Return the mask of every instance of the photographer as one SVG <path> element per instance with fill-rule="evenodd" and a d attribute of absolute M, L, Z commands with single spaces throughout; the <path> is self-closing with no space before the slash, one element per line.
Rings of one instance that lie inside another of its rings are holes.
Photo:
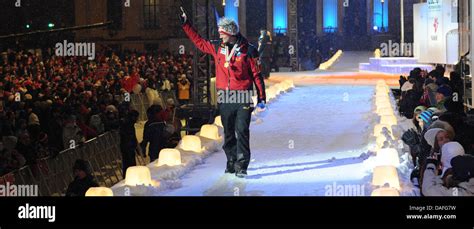
<path fill-rule="evenodd" d="M 450 164 L 452 165 L 451 172 L 443 174 L 443 177 L 438 176 L 438 170 L 440 167 L 439 161 L 434 157 L 428 159 L 425 172 L 424 173 L 424 178 L 422 186 L 422 193 L 426 196 L 474 196 L 474 157 L 467 155 L 460 155 L 450 159 Z"/>

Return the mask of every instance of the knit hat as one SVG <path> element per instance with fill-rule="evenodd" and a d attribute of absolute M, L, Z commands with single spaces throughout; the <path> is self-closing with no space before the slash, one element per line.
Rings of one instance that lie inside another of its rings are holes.
<path fill-rule="evenodd" d="M 421 113 L 425 111 L 426 111 L 427 108 L 424 106 L 419 106 L 414 109 L 415 114 L 417 112 L 421 112 Z"/>
<path fill-rule="evenodd" d="M 239 28 L 236 22 L 232 19 L 223 17 L 224 18 L 219 19 L 218 25 L 220 34 L 224 34 L 230 36 L 236 36 L 239 32 Z"/>
<path fill-rule="evenodd" d="M 431 107 L 426 110 L 430 110 L 433 114 L 437 114 L 442 113 L 438 108 L 434 107 Z"/>
<path fill-rule="evenodd" d="M 451 160 L 451 164 L 453 169 L 453 175 L 455 179 L 462 182 L 467 181 L 474 176 L 474 157 L 470 155 L 462 155 L 464 156 L 459 156 L 455 157 Z"/>
<path fill-rule="evenodd" d="M 444 144 L 441 150 L 441 160 L 443 167 L 443 174 L 448 169 L 452 167 L 451 162 L 452 159 L 457 156 L 461 156 L 465 154 L 465 151 L 461 144 L 457 142 L 449 142 L 445 144 Z"/>
<path fill-rule="evenodd" d="M 451 88 L 447 85 L 443 85 L 441 86 L 437 89 L 437 93 L 443 94 L 446 97 L 448 97 L 452 96 L 453 93 Z"/>
<path fill-rule="evenodd" d="M 447 131 L 448 135 L 450 139 L 454 139 L 455 135 L 455 132 L 453 127 L 447 122 L 439 120 L 437 120 L 432 123 L 429 128 L 431 129 L 434 128 L 440 128 L 446 131 Z"/>
<path fill-rule="evenodd" d="M 432 147 L 434 147 L 436 141 L 436 137 L 438 133 L 442 131 L 447 132 L 446 130 L 439 128 L 431 128 L 433 129 L 429 129 L 424 135 L 424 137 L 428 144 Z"/>
<path fill-rule="evenodd" d="M 433 115 L 433 112 L 431 110 L 427 110 L 423 112 L 419 115 L 419 117 L 425 124 L 425 126 L 427 126 L 431 125 L 432 121 L 431 119 Z"/>

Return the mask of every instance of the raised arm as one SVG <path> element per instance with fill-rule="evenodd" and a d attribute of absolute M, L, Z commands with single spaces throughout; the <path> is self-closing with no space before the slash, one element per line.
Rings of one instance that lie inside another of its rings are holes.
<path fill-rule="evenodd" d="M 181 6 L 181 12 L 180 16 L 182 23 L 182 27 L 184 31 L 188 37 L 196 46 L 199 50 L 207 54 L 215 55 L 216 51 L 214 46 L 210 41 L 203 38 L 198 33 L 193 27 L 189 21 L 185 12 L 183 8 Z"/>

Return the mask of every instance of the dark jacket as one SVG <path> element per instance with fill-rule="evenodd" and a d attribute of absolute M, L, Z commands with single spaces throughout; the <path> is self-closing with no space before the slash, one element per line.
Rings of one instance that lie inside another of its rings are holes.
<path fill-rule="evenodd" d="M 143 140 L 141 143 L 142 152 L 146 152 L 146 147 L 149 142 L 150 144 L 149 149 L 149 153 L 151 160 L 158 158 L 158 155 L 160 151 L 166 147 L 167 141 L 167 137 L 165 133 L 165 129 L 166 125 L 165 122 L 153 121 L 147 121 L 145 124 L 143 135 Z"/>
<path fill-rule="evenodd" d="M 74 180 L 74 181 L 69 184 L 66 194 L 66 196 L 85 196 L 85 194 L 89 188 L 93 187 L 97 187 L 99 186 L 91 175 L 89 175 L 83 179 L 79 179 L 77 176 Z"/>
<path fill-rule="evenodd" d="M 410 90 L 406 92 L 403 92 L 402 100 L 400 102 L 399 108 L 400 114 L 404 116 L 409 119 L 413 118 L 414 113 L 414 109 L 419 105 L 419 100 L 421 96 L 421 95 L 414 90 Z"/>
<path fill-rule="evenodd" d="M 122 123 L 120 129 L 120 147 L 122 152 L 126 152 L 135 150 L 138 144 L 135 129 L 134 123 L 127 119 L 125 119 Z"/>

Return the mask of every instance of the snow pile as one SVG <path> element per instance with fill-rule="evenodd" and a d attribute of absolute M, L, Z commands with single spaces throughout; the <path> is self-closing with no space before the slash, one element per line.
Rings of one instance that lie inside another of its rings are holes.
<path fill-rule="evenodd" d="M 372 143 L 369 147 L 369 157 L 364 162 L 364 167 L 372 174 L 366 179 L 372 179 L 371 191 L 373 196 L 391 196 L 395 195 L 408 196 L 419 196 L 419 189 L 414 186 L 410 180 L 410 174 L 414 167 L 412 161 L 408 146 L 400 139 L 403 132 L 413 127 L 412 122 L 404 117 L 400 117 L 396 111 L 396 102 L 385 81 L 382 80 L 377 83 L 374 103 L 375 107 L 374 121 L 370 124 L 373 128 L 373 137 L 370 139 Z M 379 174 L 373 174 L 375 170 L 382 171 L 380 167 L 392 167 L 396 168 L 397 174 L 384 175 L 388 183 L 373 185 Z M 399 180 L 396 185 L 389 183 L 391 178 Z M 365 157 L 368 155 L 360 155 Z"/>
<path fill-rule="evenodd" d="M 226 161 L 225 155 L 222 151 L 211 156 L 205 160 L 205 164 L 198 166 L 191 172 L 181 178 L 182 187 L 177 189 L 169 190 L 161 194 L 167 196 L 365 196 L 371 194 L 370 185 L 370 178 L 364 179 L 370 175 L 363 166 L 363 162 L 367 155 L 368 136 L 372 134 L 372 130 L 368 131 L 368 123 L 371 117 L 374 87 L 364 86 L 327 85 L 297 87 L 290 93 L 279 97 L 277 102 L 270 105 L 260 126 L 252 122 L 250 139 L 252 154 L 252 158 L 246 179 L 237 179 L 235 175 L 223 173 Z"/>
<path fill-rule="evenodd" d="M 203 163 L 204 160 L 212 154 L 221 150 L 224 141 L 223 136 L 224 133 L 221 118 L 217 116 L 213 125 L 204 125 L 199 133 L 196 134 L 200 141 L 193 142 L 192 144 L 201 145 L 201 149 L 197 151 L 188 151 L 195 146 L 191 147 L 185 146 L 182 140 L 175 149 L 179 151 L 180 157 L 180 161 L 174 166 L 163 165 L 159 166 L 159 159 L 145 166 L 148 170 L 152 180 L 146 184 L 141 184 L 127 185 L 125 179 L 111 188 L 115 196 L 153 196 L 158 195 L 166 190 L 181 188 L 182 185 L 180 179 L 182 176 L 190 171 L 196 166 Z M 268 104 L 274 102 L 281 94 L 289 92 L 295 87 L 293 81 L 287 80 L 266 89 L 267 94 Z M 257 123 L 261 123 L 262 114 L 266 113 L 266 109 L 257 108 L 253 113 L 252 120 Z M 257 98 L 253 97 L 255 106 L 257 103 Z"/>

